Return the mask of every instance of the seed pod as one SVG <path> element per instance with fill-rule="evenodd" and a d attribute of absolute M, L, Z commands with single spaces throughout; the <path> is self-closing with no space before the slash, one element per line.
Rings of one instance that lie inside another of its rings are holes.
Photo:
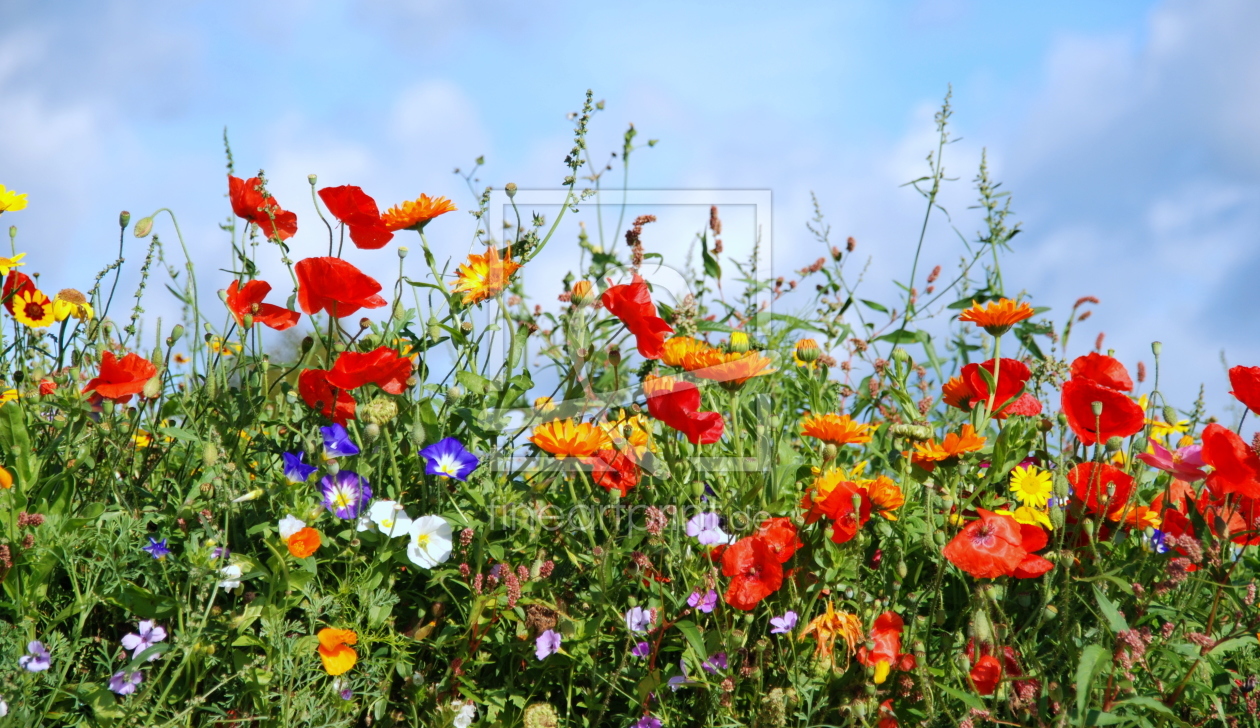
<path fill-rule="evenodd" d="M 364 430 L 365 436 L 370 440 L 374 440 L 380 436 L 381 431 L 379 425 L 373 422 L 365 425 Z"/>
<path fill-rule="evenodd" d="M 137 221 L 133 229 L 133 235 L 137 238 L 144 238 L 151 232 L 154 222 L 153 217 L 150 216 Z"/>
<path fill-rule="evenodd" d="M 202 452 L 202 459 L 205 467 L 212 467 L 218 462 L 219 456 L 219 452 L 216 444 L 212 441 L 207 441 L 203 447 Z"/>
<path fill-rule="evenodd" d="M 143 390 L 143 396 L 148 399 L 155 399 L 161 394 L 162 388 L 162 382 L 160 374 L 149 379 L 145 384 Z"/>

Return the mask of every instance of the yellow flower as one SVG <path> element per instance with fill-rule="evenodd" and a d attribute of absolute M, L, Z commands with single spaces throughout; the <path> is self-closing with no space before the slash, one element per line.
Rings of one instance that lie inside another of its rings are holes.
<path fill-rule="evenodd" d="M 54 322 L 55 318 L 51 302 L 45 294 L 37 289 L 18 293 L 13 300 L 13 308 L 14 318 L 25 325 L 32 328 L 44 328 L 49 326 Z"/>
<path fill-rule="evenodd" d="M 1026 302 L 1017 302 L 1004 298 L 996 301 L 992 301 L 982 307 L 977 302 L 959 316 L 959 321 L 969 321 L 984 329 L 992 335 L 999 336 L 1007 331 L 1015 324 L 1032 317 L 1036 311 Z"/>
<path fill-rule="evenodd" d="M 24 252 L 10 257 L 0 257 L 0 276 L 7 276 L 11 270 L 25 264 L 21 261 L 26 255 Z"/>
<path fill-rule="evenodd" d="M 324 628 L 318 632 L 319 645 L 318 649 L 324 668 L 328 674 L 334 676 L 343 674 L 351 669 L 357 661 L 357 654 L 351 646 L 357 643 L 357 634 L 351 630 Z"/>
<path fill-rule="evenodd" d="M 713 349 L 705 355 L 704 365 L 694 370 L 695 376 L 717 382 L 725 389 L 736 390 L 743 386 L 748 379 L 772 373 L 775 369 L 767 369 L 773 361 L 755 350 L 744 353 L 734 352 L 725 353 L 718 349 Z"/>
<path fill-rule="evenodd" d="M 801 640 L 812 634 L 816 641 L 816 657 L 831 658 L 837 637 L 842 638 L 848 647 L 848 655 L 855 651 L 857 643 L 862 637 L 861 621 L 854 615 L 843 612 L 836 612 L 832 603 L 828 600 L 826 612 L 810 621 L 797 638 Z"/>
<path fill-rule="evenodd" d="M 405 201 L 391 208 L 381 215 L 381 220 L 390 231 L 405 229 L 421 230 L 429 221 L 438 216 L 457 209 L 451 201 L 444 197 L 435 197 L 431 198 L 425 194 L 421 194 L 415 201 Z"/>
<path fill-rule="evenodd" d="M 149 433 L 141 429 L 137 431 L 135 435 L 133 435 L 133 440 L 138 448 L 147 448 L 152 442 L 152 438 Z"/>
<path fill-rule="evenodd" d="M 61 289 L 53 299 L 53 310 L 55 318 L 59 321 L 63 321 L 72 316 L 81 321 L 89 320 L 94 317 L 94 312 L 83 293 L 75 289 Z"/>
<path fill-rule="evenodd" d="M 863 444 L 871 442 L 872 425 L 856 422 L 848 415 L 825 414 L 823 415 L 807 415 L 802 422 L 802 436 L 815 438 L 825 442 L 839 446 L 850 444 Z"/>
<path fill-rule="evenodd" d="M 1022 524 L 1041 526 L 1047 530 L 1053 530 L 1053 525 L 1045 511 L 1027 506 L 1020 506 L 1013 511 L 1002 509 L 994 511 L 1000 515 L 1008 515 L 1014 518 L 1018 522 Z"/>
<path fill-rule="evenodd" d="M 642 455 L 649 447 L 651 425 L 647 418 L 641 414 L 627 416 L 624 412 L 619 418 L 599 423 L 599 425 L 609 436 L 618 449 L 625 451 L 627 446 L 632 449 L 636 455 Z"/>
<path fill-rule="evenodd" d="M 27 193 L 19 194 L 12 190 L 6 190 L 5 186 L 0 183 L 0 213 L 19 211 L 27 207 Z"/>
<path fill-rule="evenodd" d="M 971 424 L 965 424 L 959 434 L 951 433 L 947 434 L 943 442 L 939 444 L 932 440 L 925 443 L 915 443 L 915 456 L 929 463 L 943 462 L 958 457 L 964 453 L 978 451 L 985 445 L 986 438 L 977 434 Z"/>
<path fill-rule="evenodd" d="M 0 405 L 17 400 L 19 396 L 19 394 L 17 390 L 13 388 L 4 388 L 0 393 Z"/>
<path fill-rule="evenodd" d="M 608 448 L 611 444 L 611 440 L 607 432 L 596 425 L 589 423 L 575 423 L 571 418 L 544 423 L 535 427 L 530 439 L 536 446 L 560 459 L 571 457 L 581 458 L 593 455 L 599 450 Z"/>
<path fill-rule="evenodd" d="M 662 350 L 661 361 L 667 365 L 686 369 L 690 371 L 704 365 L 698 358 L 713 349 L 705 342 L 686 336 L 673 336 L 664 343 Z"/>
<path fill-rule="evenodd" d="M 211 338 L 208 345 L 212 351 L 220 353 L 224 356 L 233 356 L 241 352 L 243 348 L 241 344 L 234 342 L 226 341 L 222 338 L 217 336 Z"/>
<path fill-rule="evenodd" d="M 1053 490 L 1052 477 L 1048 472 L 1042 471 L 1034 466 L 1017 466 L 1012 472 L 1010 485 L 1013 496 L 1022 504 L 1038 508 L 1045 508 Z"/>
<path fill-rule="evenodd" d="M 558 409 L 552 398 L 548 396 L 542 396 L 535 399 L 533 403 L 533 407 L 536 412 L 543 415 L 547 414 Z"/>
<path fill-rule="evenodd" d="M 467 262 L 459 266 L 457 273 L 457 281 L 453 291 L 464 293 L 463 301 L 464 305 L 471 305 L 497 295 L 504 290 L 513 274 L 522 266 L 512 261 L 510 248 L 501 260 L 498 249 L 492 246 L 485 255 L 470 254 Z"/>

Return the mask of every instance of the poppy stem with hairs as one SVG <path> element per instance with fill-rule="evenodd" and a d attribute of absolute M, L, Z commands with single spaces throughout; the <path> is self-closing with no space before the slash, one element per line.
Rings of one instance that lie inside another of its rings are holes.
<path fill-rule="evenodd" d="M 333 229 L 331 225 L 324 215 L 319 203 L 318 197 L 316 192 L 317 180 L 317 176 L 313 174 L 308 176 L 309 185 L 314 206 L 316 210 L 317 214 L 327 227 L 329 235 L 329 256 L 332 257 L 333 240 L 334 236 Z"/>
<path fill-rule="evenodd" d="M 193 331 L 200 331 L 200 316 L 197 289 L 194 266 L 174 212 L 168 208 L 161 208 L 155 212 L 154 216 L 165 211 L 171 219 L 186 260 L 185 267 L 189 276 L 190 296 L 190 304 L 194 313 Z M 192 376 L 195 380 L 196 372 L 197 354 L 201 347 L 201 339 L 198 335 L 191 337 L 192 350 L 191 354 Z"/>

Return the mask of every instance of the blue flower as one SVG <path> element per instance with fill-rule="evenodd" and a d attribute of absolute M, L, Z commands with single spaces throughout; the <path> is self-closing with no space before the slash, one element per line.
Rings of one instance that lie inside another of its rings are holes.
<path fill-rule="evenodd" d="M 366 479 L 349 470 L 340 470 L 334 475 L 325 476 L 321 481 L 321 489 L 323 497 L 323 505 L 338 518 L 345 520 L 357 519 L 372 496 L 371 486 Z"/>
<path fill-rule="evenodd" d="M 553 630 L 549 629 L 537 636 L 536 643 L 536 658 L 541 661 L 548 656 L 557 652 L 560 648 L 562 643 L 562 639 L 561 635 Z"/>
<path fill-rule="evenodd" d="M 1166 553 L 1169 549 L 1166 540 L 1166 535 L 1161 530 L 1155 529 L 1150 537 L 1148 542 L 1144 545 L 1151 551 L 1158 554 Z"/>
<path fill-rule="evenodd" d="M 426 459 L 426 474 L 454 478 L 463 482 L 479 465 L 479 459 L 467 451 L 458 440 L 452 437 L 448 437 L 419 451 L 419 455 Z"/>
<path fill-rule="evenodd" d="M 147 552 L 156 560 L 162 560 L 171 553 L 167 545 L 167 540 L 163 539 L 159 540 L 148 536 L 149 544 L 141 549 Z"/>
<path fill-rule="evenodd" d="M 356 455 L 360 453 L 360 448 L 350 440 L 347 430 L 340 424 L 334 424 L 327 427 L 320 427 L 323 438 L 326 457 L 331 458 Z"/>
<path fill-rule="evenodd" d="M 296 453 L 285 452 L 282 456 L 284 464 L 284 476 L 290 483 L 297 484 L 306 482 L 313 473 L 317 471 L 317 467 L 313 465 L 308 465 L 303 462 L 305 455 L 304 451 L 300 451 Z"/>

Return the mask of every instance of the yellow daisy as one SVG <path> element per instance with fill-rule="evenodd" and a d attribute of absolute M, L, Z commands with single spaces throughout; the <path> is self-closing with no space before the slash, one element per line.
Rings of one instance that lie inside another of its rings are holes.
<path fill-rule="evenodd" d="M 33 328 L 44 328 L 50 326 L 55 320 L 52 303 L 45 294 L 37 290 L 29 290 L 18 293 L 13 300 L 13 314 L 15 319 L 27 326 Z"/>
<path fill-rule="evenodd" d="M 6 189 L 4 185 L 0 184 L 0 213 L 19 211 L 27 207 L 27 193 L 20 194 L 15 191 Z"/>
<path fill-rule="evenodd" d="M 1038 508 L 1045 508 L 1053 490 L 1052 478 L 1048 472 L 1042 471 L 1034 466 L 1017 466 L 1012 472 L 1010 485 L 1013 496 L 1023 505 Z"/>
<path fill-rule="evenodd" d="M 8 257 L 0 257 L 0 276 L 7 276 L 11 270 L 25 264 L 21 260 L 26 256 L 25 252 Z M 1 185 L 0 189 L 4 189 Z"/>

